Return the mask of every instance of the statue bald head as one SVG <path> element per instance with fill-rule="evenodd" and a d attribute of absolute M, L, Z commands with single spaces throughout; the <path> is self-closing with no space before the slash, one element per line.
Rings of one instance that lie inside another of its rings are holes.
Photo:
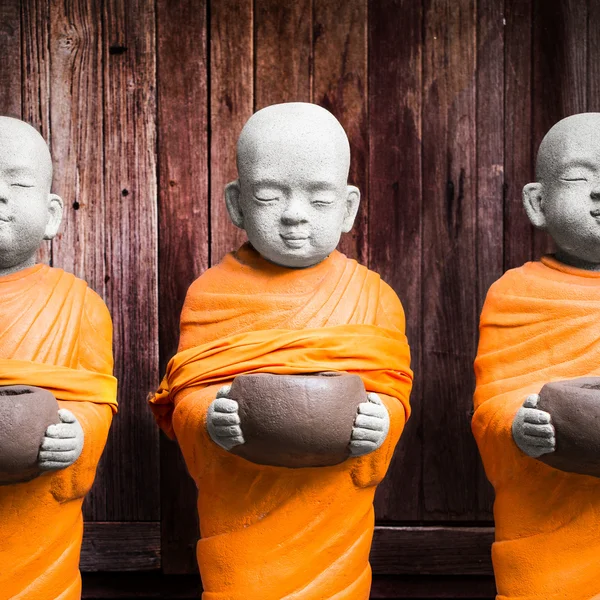
<path fill-rule="evenodd" d="M 347 137 L 341 125 L 331 113 L 317 105 L 305 103 L 286 103 L 267 107 L 254 114 L 244 126 L 237 143 L 237 162 L 239 179 L 226 187 L 226 199 L 228 210 L 234 224 L 246 230 L 250 242 L 260 254 L 272 262 L 289 267 L 306 267 L 318 263 L 334 250 L 342 232 L 350 230 L 355 218 L 360 198 L 358 189 L 347 184 L 350 161 L 350 150 Z"/>
<path fill-rule="evenodd" d="M 57 196 L 50 193 L 52 177 L 52 163 L 48 146 L 40 134 L 30 125 L 17 119 L 1 116 L 0 121 L 0 275 L 10 273 L 34 264 L 37 251 L 43 239 L 52 239 L 58 230 L 62 216 L 62 200 Z"/>
<path fill-rule="evenodd" d="M 582 113 L 565 118 L 552 127 L 543 139 L 538 152 L 536 167 L 536 182 L 525 185 L 523 192 L 524 205 L 529 218 L 533 225 L 550 233 L 558 248 L 557 257 L 565 263 L 589 269 L 600 269 L 600 113 Z"/>

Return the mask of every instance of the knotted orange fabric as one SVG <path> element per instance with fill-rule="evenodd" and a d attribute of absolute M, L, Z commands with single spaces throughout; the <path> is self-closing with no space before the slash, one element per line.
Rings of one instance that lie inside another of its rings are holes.
<path fill-rule="evenodd" d="M 0 385 L 26 384 L 46 388 L 56 396 L 60 406 L 74 413 L 83 428 L 85 437 L 82 455 L 72 466 L 60 471 L 44 474 L 26 483 L 0 486 L 0 598 L 24 600 L 78 600 L 81 596 L 81 582 L 78 568 L 83 529 L 81 506 L 84 497 L 91 487 L 116 406 L 116 381 L 112 376 L 112 326 L 110 316 L 102 300 L 81 280 L 60 270 L 43 265 L 36 266 L 0 278 Z"/>
<path fill-rule="evenodd" d="M 546 382 L 589 376 L 600 376 L 600 273 L 571 268 L 550 257 L 544 257 L 541 262 L 532 262 L 506 273 L 489 291 L 481 316 L 479 349 L 475 365 L 477 380 L 473 428 L 488 477 L 495 489 L 496 540 L 492 552 L 499 599 L 540 600 L 589 600 L 600 593 L 600 479 L 559 471 L 522 453 L 512 439 L 511 429 L 514 416 L 529 394 L 538 393 Z"/>
<path fill-rule="evenodd" d="M 151 402 L 158 421 L 166 432 L 177 437 L 189 470 L 199 488 L 198 507 L 202 539 L 198 543 L 197 554 L 204 590 L 203 600 L 314 600 L 328 598 L 339 600 L 366 600 L 369 596 L 371 573 L 368 561 L 374 523 L 373 498 L 376 485 L 383 479 L 409 412 L 408 400 L 412 379 L 402 306 L 393 291 L 374 273 L 336 252 L 314 267 L 298 270 L 276 266 L 264 260 L 247 244 L 200 277 L 189 289 L 182 315 L 179 353 L 171 360 L 161 387 Z M 391 428 L 386 440 L 376 452 L 330 467 L 291 469 L 253 464 L 216 446 L 206 433 L 206 413 L 218 390 L 239 374 L 254 372 L 289 374 L 325 371 L 345 371 L 361 375 L 368 391 L 378 392 L 391 416 Z"/>

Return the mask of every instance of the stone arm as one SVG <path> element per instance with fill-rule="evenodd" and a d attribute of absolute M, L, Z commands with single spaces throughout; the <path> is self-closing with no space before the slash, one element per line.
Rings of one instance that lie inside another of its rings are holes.
<path fill-rule="evenodd" d="M 89 491 L 93 483 L 99 461 L 105 446 L 112 419 L 113 412 L 109 405 L 86 402 L 71 402 L 59 401 L 60 408 L 69 410 L 76 418 L 83 431 L 84 442 L 81 454 L 70 467 L 52 472 L 52 493 L 57 501 L 62 502 L 84 497 Z"/>
<path fill-rule="evenodd" d="M 366 487 L 378 485 L 383 479 L 391 462 L 395 447 L 399 440 L 405 424 L 405 412 L 401 403 L 395 398 L 379 393 L 378 396 L 388 412 L 390 419 L 390 428 L 382 445 L 376 451 L 357 457 L 352 457 L 348 460 L 352 461 L 351 472 L 352 479 L 357 487 Z"/>

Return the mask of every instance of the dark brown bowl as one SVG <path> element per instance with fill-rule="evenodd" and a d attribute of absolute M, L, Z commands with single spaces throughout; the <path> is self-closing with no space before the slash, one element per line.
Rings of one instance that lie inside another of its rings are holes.
<path fill-rule="evenodd" d="M 0 386 L 0 485 L 19 483 L 28 481 L 39 475 L 38 460 L 39 449 L 47 427 L 60 421 L 58 414 L 59 406 L 54 396 L 49 392 L 43 389 L 31 386 Z"/>
<path fill-rule="evenodd" d="M 363 382 L 359 376 L 342 373 L 328 373 L 304 375 L 280 375 L 261 373 L 263 374 L 240 375 L 234 379 L 229 397 L 237 401 L 245 443 L 232 449 L 233 453 L 258 464 L 296 468 L 301 467 L 330 466 L 343 462 L 349 455 L 349 443 L 359 404 L 367 399 Z"/>
<path fill-rule="evenodd" d="M 537 407 L 549 413 L 556 433 L 556 448 L 553 453 L 542 455 L 539 460 L 557 469 L 569 472 L 600 477 L 600 378 L 591 377 L 547 383 L 540 392 L 540 397 Z"/>

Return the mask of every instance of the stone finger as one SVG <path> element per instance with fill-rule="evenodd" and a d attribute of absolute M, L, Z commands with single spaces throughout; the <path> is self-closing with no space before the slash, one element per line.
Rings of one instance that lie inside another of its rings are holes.
<path fill-rule="evenodd" d="M 225 426 L 240 425 L 240 420 L 238 413 L 223 413 L 215 412 L 212 416 L 212 422 L 214 426 Z"/>
<path fill-rule="evenodd" d="M 360 440 L 352 440 L 350 443 L 350 448 L 351 454 L 356 455 L 360 455 L 369 453 L 373 451 L 377 448 L 376 444 L 368 441 Z"/>
<path fill-rule="evenodd" d="M 537 437 L 525 435 L 524 437 L 526 444 L 532 447 L 539 448 L 555 448 L 555 437 L 547 438 Z"/>
<path fill-rule="evenodd" d="M 373 392 L 369 392 L 367 395 L 369 402 L 379 405 L 383 405 L 383 403 L 378 394 L 377 394 Z"/>
<path fill-rule="evenodd" d="M 547 438 L 554 437 L 555 433 L 554 428 L 551 424 L 533 424 L 525 422 L 523 426 L 523 430 L 524 434 L 529 436 Z"/>
<path fill-rule="evenodd" d="M 537 394 L 530 394 L 525 400 L 523 404 L 524 407 L 529 408 L 536 408 L 537 404 L 539 400 L 539 395 Z"/>
<path fill-rule="evenodd" d="M 381 418 L 383 418 L 385 414 L 385 410 L 383 406 L 367 402 L 359 404 L 358 410 L 359 414 Z"/>
<path fill-rule="evenodd" d="M 524 409 L 524 421 L 528 423 L 535 424 L 549 424 L 551 420 L 550 414 L 544 411 L 537 409 Z"/>
<path fill-rule="evenodd" d="M 382 431 L 384 428 L 384 422 L 381 418 L 359 414 L 355 420 L 354 426 L 358 428 L 370 429 L 377 431 Z"/>
<path fill-rule="evenodd" d="M 45 437 L 42 442 L 40 449 L 47 451 L 55 451 L 62 452 L 67 451 L 76 450 L 78 445 L 76 438 L 69 438 L 65 439 L 61 438 L 53 438 Z"/>
<path fill-rule="evenodd" d="M 231 426 L 219 426 L 215 427 L 215 435 L 222 438 L 236 437 L 242 435 L 241 428 L 236 425 Z"/>
<path fill-rule="evenodd" d="M 231 385 L 225 385 L 220 388 L 217 393 L 216 398 L 222 398 L 227 397 L 231 389 Z"/>
<path fill-rule="evenodd" d="M 39 456 L 40 463 L 41 462 L 72 463 L 76 460 L 77 456 L 77 452 L 73 451 L 64 452 L 56 451 L 40 451 Z"/>
<path fill-rule="evenodd" d="M 215 412 L 234 413 L 238 411 L 239 407 L 238 403 L 234 400 L 225 397 L 221 397 L 216 399 L 214 403 L 214 408 Z"/>
<path fill-rule="evenodd" d="M 74 414 L 70 411 L 67 409 L 60 409 L 58 412 L 59 417 L 63 423 L 74 423 L 76 422 L 76 418 Z"/>
<path fill-rule="evenodd" d="M 354 440 L 369 441 L 374 443 L 378 443 L 381 437 L 381 432 L 368 429 L 354 428 L 352 431 L 351 439 Z"/>
<path fill-rule="evenodd" d="M 47 428 L 46 433 L 46 437 L 67 439 L 76 437 L 76 429 L 72 424 L 63 423 L 51 425 Z"/>

